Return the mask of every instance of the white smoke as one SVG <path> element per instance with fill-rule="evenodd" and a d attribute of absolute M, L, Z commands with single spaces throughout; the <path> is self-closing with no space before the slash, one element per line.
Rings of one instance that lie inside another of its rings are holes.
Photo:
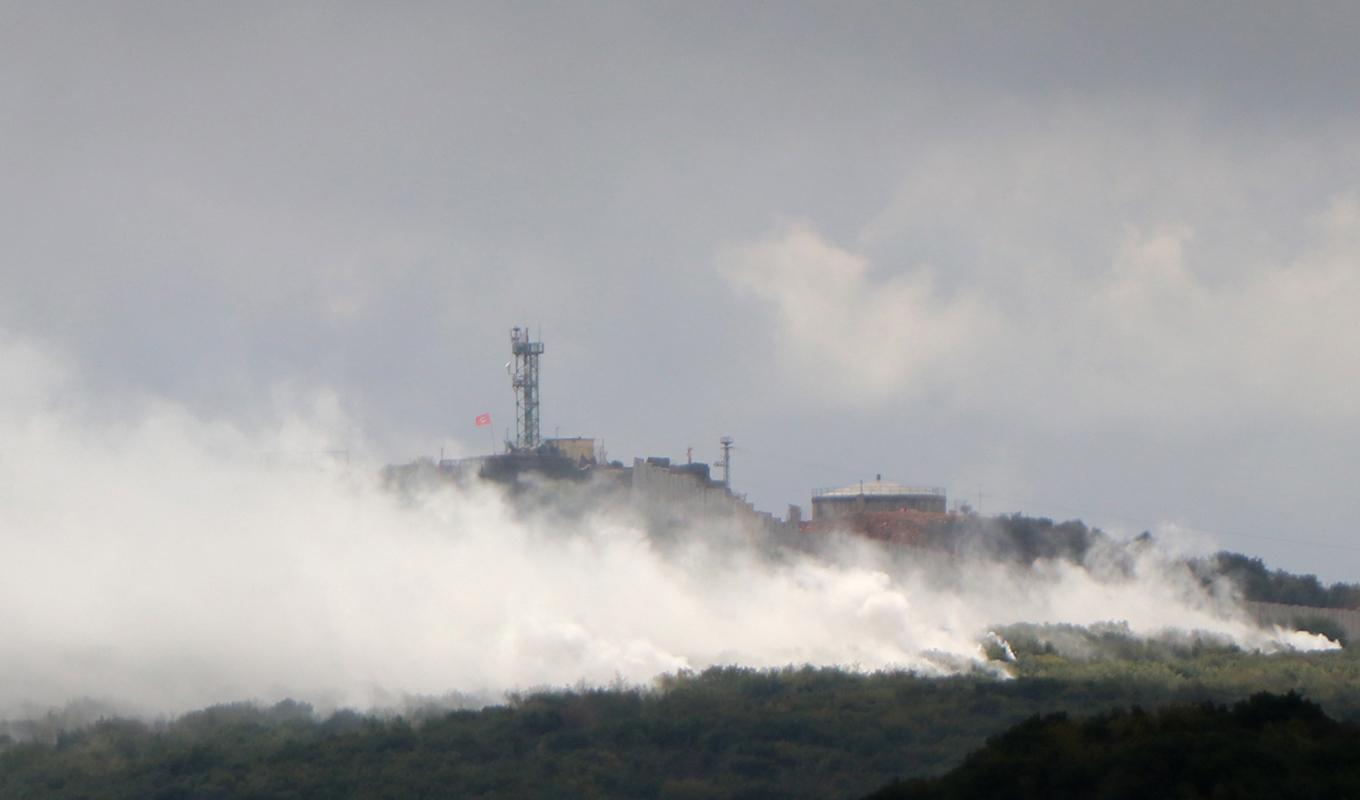
<path fill-rule="evenodd" d="M 151 400 L 114 414 L 88 398 L 71 371 L 36 347 L 0 341 L 0 537 L 0 719 L 88 697 L 149 713 L 173 713 L 217 702 L 297 698 L 325 705 L 371 706 L 405 696 L 486 693 L 545 685 L 648 681 L 659 673 L 733 663 L 760 667 L 807 664 L 947 673 L 964 669 L 1004 669 L 985 655 L 991 627 L 1016 621 L 1077 623 L 1123 621 L 1139 635 L 1175 628 L 1210 631 L 1255 649 L 1324 645 L 1319 637 L 1264 630 L 1153 551 L 1137 556 L 1130 571 L 1051 562 L 1027 571 L 991 562 L 896 553 L 848 540 L 818 556 L 790 552 L 776 559 L 732 528 L 698 526 L 661 547 L 628 512 L 616 509 L 582 517 L 516 513 L 494 488 L 437 487 L 410 497 L 383 488 L 375 466 L 325 455 L 340 448 L 333 431 L 350 430 L 333 401 L 316 402 L 260 431 L 200 418 L 173 404 Z"/>

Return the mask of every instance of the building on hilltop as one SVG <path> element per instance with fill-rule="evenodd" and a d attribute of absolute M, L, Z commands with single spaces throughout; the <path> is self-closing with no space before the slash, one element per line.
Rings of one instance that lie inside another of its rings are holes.
<path fill-rule="evenodd" d="M 949 538 L 947 533 L 952 517 L 947 511 L 947 497 L 943 487 L 909 486 L 882 481 L 881 475 L 871 481 L 833 489 L 820 489 L 813 492 L 811 520 L 796 523 L 799 530 L 806 534 L 848 533 L 893 544 L 936 549 Z M 801 510 L 791 506 L 790 518 L 801 518 Z"/>
<path fill-rule="evenodd" d="M 592 466 L 596 464 L 596 452 L 595 439 L 587 437 L 570 437 L 550 438 L 543 440 L 544 446 L 548 449 L 580 466 Z"/>
<path fill-rule="evenodd" d="M 815 490 L 812 499 L 812 520 L 816 521 L 832 519 L 867 512 L 919 511 L 937 513 L 945 513 L 947 505 L 946 491 L 940 487 L 907 486 L 883 481 L 880 474 L 875 480 L 838 488 Z"/>
<path fill-rule="evenodd" d="M 749 526 L 753 530 L 776 531 L 784 528 L 784 523 L 768 513 L 757 510 L 743 495 L 733 493 L 726 481 L 712 479 L 710 464 L 698 462 L 674 464 L 666 457 L 636 458 L 628 471 L 628 483 L 634 504 L 646 514 L 650 520 L 665 527 L 684 527 L 719 520 L 728 520 Z"/>

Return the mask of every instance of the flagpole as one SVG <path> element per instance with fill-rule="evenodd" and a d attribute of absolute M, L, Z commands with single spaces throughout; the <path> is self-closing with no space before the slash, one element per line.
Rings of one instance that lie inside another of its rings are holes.
<path fill-rule="evenodd" d="M 484 426 L 488 427 L 491 443 L 490 455 L 496 455 L 496 431 L 492 415 L 488 412 L 477 415 L 474 421 L 475 427 L 480 427 Z"/>

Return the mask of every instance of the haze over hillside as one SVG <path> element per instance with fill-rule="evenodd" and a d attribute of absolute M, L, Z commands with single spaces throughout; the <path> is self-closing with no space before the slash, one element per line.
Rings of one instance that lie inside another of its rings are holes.
<path fill-rule="evenodd" d="M 0 487 L 0 603 L 9 609 L 5 643 L 14 657 L 0 661 L 0 716 L 31 714 L 84 697 L 134 712 L 181 712 L 217 702 L 294 700 L 366 708 L 461 692 L 473 704 L 533 686 L 648 684 L 659 675 L 729 664 L 763 668 L 807 664 L 946 675 L 979 671 L 1003 680 L 1011 674 L 997 626 L 1016 623 L 1116 624 L 1139 636 L 1203 637 L 1263 652 L 1334 648 L 1324 637 L 1254 624 L 1233 584 L 1202 578 L 1155 542 L 1119 542 L 1077 530 L 1010 540 L 1002 529 L 961 527 L 950 537 L 953 551 L 887 546 L 858 537 L 819 533 L 812 549 L 721 516 L 698 513 L 661 528 L 624 500 L 556 503 L 551 499 L 572 486 L 543 486 L 548 503 L 511 502 L 501 486 L 480 481 L 460 486 L 445 478 L 405 492 L 381 484 L 378 467 L 356 456 L 338 459 L 336 433 L 354 429 L 324 398 L 282 409 L 276 424 L 252 430 L 198 417 L 174 403 L 152 399 L 111 423 L 99 398 L 55 359 L 30 345 L 4 344 L 0 359 L 23 367 L 0 395 Z"/>
<path fill-rule="evenodd" d="M 54 798 L 398 796 L 684 798 L 976 794 L 976 786 L 1099 786 L 1136 795 L 1262 790 L 1264 775 L 1307 795 L 1360 783 L 1360 492 L 1360 48 L 1360 5 L 1343 3 L 895 3 L 199 3 L 0 0 L 0 796 Z"/>
<path fill-rule="evenodd" d="M 1360 304 L 1360 71 L 1356 9 L 1346 4 L 1122 5 L 778 6 L 520 6 L 127 4 L 4 3 L 0 23 L 0 329 L 69 358 L 111 429 L 138 423 L 141 399 L 154 396 L 209 424 L 247 430 L 272 425 L 282 397 L 322 394 L 352 422 L 326 444 L 387 462 L 490 447 L 471 420 L 490 411 L 502 429 L 512 410 L 501 367 L 509 324 L 541 326 L 549 346 L 544 368 L 545 430 L 601 436 L 616 454 L 715 457 L 718 436 L 735 436 L 738 488 L 767 510 L 873 474 L 944 486 L 988 512 L 1020 511 L 1264 555 L 1269 563 L 1339 581 L 1360 576 L 1354 454 L 1360 447 L 1360 339 L 1352 331 Z"/>

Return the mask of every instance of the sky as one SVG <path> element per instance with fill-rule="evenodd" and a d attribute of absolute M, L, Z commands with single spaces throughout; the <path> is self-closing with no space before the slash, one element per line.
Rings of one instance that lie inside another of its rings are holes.
<path fill-rule="evenodd" d="M 317 403 L 346 420 L 331 443 L 378 463 L 488 451 L 495 440 L 472 419 L 490 411 L 502 437 L 515 412 L 506 370 L 511 325 L 541 330 L 544 434 L 595 436 L 615 459 L 652 455 L 715 460 L 720 435 L 734 436 L 733 488 L 779 515 L 817 488 L 873 478 L 939 486 L 984 510 L 1083 519 L 1125 536 L 1147 529 L 1189 547 L 1227 547 L 1330 580 L 1360 580 L 1358 468 L 1360 405 L 1360 10 L 1348 3 L 836 3 L 382 3 L 0 3 L 0 344 L 11 375 L 55 359 L 80 375 L 80 391 L 111 430 L 155 403 L 172 404 L 206 425 L 266 428 Z"/>

